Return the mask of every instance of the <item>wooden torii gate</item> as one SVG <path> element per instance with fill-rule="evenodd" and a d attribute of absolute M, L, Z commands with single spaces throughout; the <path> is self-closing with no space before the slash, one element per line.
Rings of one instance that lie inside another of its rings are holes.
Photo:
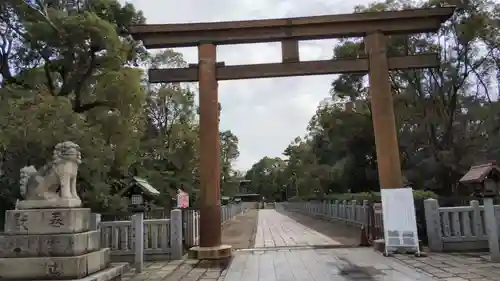
<path fill-rule="evenodd" d="M 201 205 L 200 212 L 200 247 L 195 247 L 192 251 L 198 259 L 217 259 L 231 256 L 231 247 L 221 244 L 220 183 L 218 80 L 227 80 L 346 73 L 369 73 L 371 101 L 380 186 L 382 188 L 399 188 L 403 187 L 391 87 L 388 74 L 388 70 L 430 68 L 439 66 L 438 54 L 423 54 L 411 56 L 387 57 L 386 50 L 386 36 L 394 35 L 436 32 L 444 21 L 450 18 L 454 12 L 454 6 L 396 11 L 377 12 L 277 19 L 204 23 L 172 24 L 148 24 L 131 26 L 129 31 L 136 40 L 141 40 L 146 48 L 168 48 L 197 46 L 199 63 L 185 68 L 163 69 L 149 69 L 149 79 L 150 83 L 187 82 L 199 81 Z M 328 38 L 363 37 L 365 42 L 367 58 L 311 61 L 300 62 L 298 40 L 330 39 Z M 282 62 L 245 65 L 226 65 L 216 61 L 216 46 L 221 45 L 264 42 L 281 42 L 282 50 Z"/>

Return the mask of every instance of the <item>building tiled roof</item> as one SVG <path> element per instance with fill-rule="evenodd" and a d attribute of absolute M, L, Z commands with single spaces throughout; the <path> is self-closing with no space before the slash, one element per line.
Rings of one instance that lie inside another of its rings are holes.
<path fill-rule="evenodd" d="M 488 175 L 493 171 L 498 174 L 500 175 L 500 168 L 494 163 L 489 163 L 485 164 L 477 165 L 471 167 L 469 171 L 460 179 L 460 183 L 468 184 L 469 183 L 479 183 L 483 182 Z"/>

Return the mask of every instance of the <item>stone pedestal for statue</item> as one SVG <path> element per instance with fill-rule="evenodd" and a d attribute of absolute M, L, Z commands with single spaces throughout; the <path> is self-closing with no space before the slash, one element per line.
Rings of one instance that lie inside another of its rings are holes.
<path fill-rule="evenodd" d="M 110 250 L 106 248 L 100 249 L 100 232 L 90 229 L 91 210 L 86 208 L 58 208 L 56 209 L 32 209 L 10 210 L 6 213 L 5 233 L 0 235 L 0 280 L 4 281 L 13 280 L 90 280 L 95 281 L 120 280 L 127 264 L 110 264 Z"/>
<path fill-rule="evenodd" d="M 76 182 L 78 169 L 81 159 L 80 146 L 70 141 L 60 142 L 55 146 L 52 160 L 38 170 L 33 166 L 26 166 L 20 170 L 20 192 L 24 199 L 16 203 L 16 210 L 10 210 L 6 212 L 5 233 L 0 233 L 0 281 L 37 280 L 74 280 L 97 281 L 120 280 L 127 264 L 110 265 L 110 250 L 106 248 L 100 249 L 100 231 L 91 230 L 91 209 L 81 208 L 82 203 L 78 195 Z"/>

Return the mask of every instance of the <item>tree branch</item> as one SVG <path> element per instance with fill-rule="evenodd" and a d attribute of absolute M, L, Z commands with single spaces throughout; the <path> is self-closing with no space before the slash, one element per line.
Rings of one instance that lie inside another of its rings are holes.
<path fill-rule="evenodd" d="M 74 107 L 73 110 L 76 113 L 83 113 L 97 107 L 105 107 L 112 108 L 112 106 L 109 102 L 105 101 L 96 101 L 87 104 L 79 105 L 78 107 Z"/>
<path fill-rule="evenodd" d="M 85 83 L 91 76 L 95 67 L 95 55 L 93 52 L 89 52 L 90 57 L 90 61 L 84 73 L 76 83 L 76 84 L 73 90 L 75 96 L 74 105 L 74 109 L 80 108 L 82 103 L 82 99 L 81 94 L 82 96 L 83 87 Z M 70 89 L 66 89 L 70 91 L 72 90 Z"/>

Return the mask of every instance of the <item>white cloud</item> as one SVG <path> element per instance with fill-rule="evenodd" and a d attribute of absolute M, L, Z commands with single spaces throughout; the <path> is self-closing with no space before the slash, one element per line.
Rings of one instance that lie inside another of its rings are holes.
<path fill-rule="evenodd" d="M 295 137 L 304 135 L 306 127 L 318 104 L 329 95 L 330 85 L 334 77 L 333 75 L 322 76 L 226 81 L 219 82 L 219 97 L 222 105 L 221 128 L 231 130 L 240 138 L 240 157 L 235 165 L 240 169 L 249 169 L 254 162 L 265 156 L 278 157 Z M 355 5 L 366 4 L 373 1 L 363 0 L 346 1 L 334 0 L 222 0 L 203 1 L 195 0 L 171 1 L 159 0 L 130 0 L 138 9 L 143 11 L 148 23 L 171 23 L 221 21 L 308 16 L 351 12 Z M 223 61 L 227 64 L 238 64 L 279 62 L 281 56 L 279 43 L 267 43 L 250 45 L 220 46 L 217 51 L 218 61 Z M 335 40 L 324 40 L 300 42 L 300 52 L 301 60 L 330 59 Z M 197 63 L 197 48 L 175 49 L 181 52 L 189 63 Z"/>

